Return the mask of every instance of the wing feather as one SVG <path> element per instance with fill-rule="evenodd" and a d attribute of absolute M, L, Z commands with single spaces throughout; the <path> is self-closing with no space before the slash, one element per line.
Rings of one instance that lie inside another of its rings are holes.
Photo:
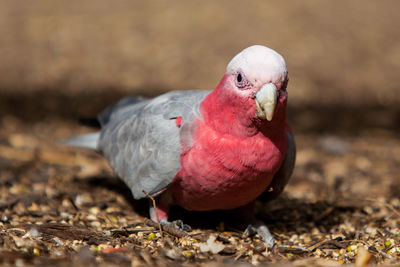
<path fill-rule="evenodd" d="M 99 142 L 99 149 L 109 161 L 116 174 L 126 182 L 136 199 L 145 197 L 143 190 L 151 194 L 155 194 L 168 186 L 180 168 L 181 140 L 181 134 L 185 139 L 191 139 L 183 129 L 190 128 L 196 117 L 200 116 L 199 109 L 200 103 L 210 91 L 197 91 L 173 91 L 162 95 L 150 100 L 133 98 L 124 99 L 114 106 L 107 109 L 98 116 L 102 126 L 102 131 Z M 182 117 L 182 124 L 179 128 L 175 122 L 175 117 Z"/>

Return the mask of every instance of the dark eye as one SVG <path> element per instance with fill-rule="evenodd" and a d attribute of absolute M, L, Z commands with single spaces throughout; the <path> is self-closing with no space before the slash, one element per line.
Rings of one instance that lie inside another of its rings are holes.
<path fill-rule="evenodd" d="M 236 75 L 236 79 L 235 82 L 237 87 L 241 89 L 246 89 L 249 85 L 250 87 L 250 84 L 243 73 L 242 72 L 238 72 Z"/>
<path fill-rule="evenodd" d="M 241 83 L 243 78 L 242 77 L 241 73 L 240 72 L 237 76 L 237 82 L 240 83 Z"/>

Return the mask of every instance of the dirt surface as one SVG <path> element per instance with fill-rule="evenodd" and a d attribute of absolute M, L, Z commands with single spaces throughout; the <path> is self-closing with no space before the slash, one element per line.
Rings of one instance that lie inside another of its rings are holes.
<path fill-rule="evenodd" d="M 205 2 L 200 6 L 196 1 L 166 2 L 119 2 L 110 6 L 104 1 L 66 4 L 42 1 L 22 6 L 13 1 L 0 3 L 0 35 L 1 58 L 0 66 L 0 265 L 81 266 L 95 265 L 114 266 L 216 266 L 225 265 L 310 266 L 363 265 L 369 264 L 400 265 L 400 151 L 399 66 L 398 1 L 387 1 L 376 4 L 354 1 L 344 3 L 315 1 L 277 2 L 251 2 L 244 6 L 242 1 Z M 188 212 L 176 207 L 171 216 L 191 226 L 192 232 L 183 232 L 172 229 L 159 230 L 158 225 L 147 221 L 149 200 L 134 201 L 128 188 L 114 176 L 104 159 L 94 152 L 62 147 L 56 144 L 58 140 L 93 130 L 78 124 L 78 118 L 92 117 L 108 105 L 130 93 L 152 96 L 171 89 L 214 88 L 232 55 L 253 43 L 267 44 L 281 52 L 287 60 L 290 75 L 288 120 L 294 131 L 298 149 L 296 167 L 290 182 L 282 195 L 272 203 L 257 203 L 257 216 L 267 224 L 277 241 L 276 247 L 270 251 L 256 236 L 248 237 L 243 236 L 244 225 L 238 225 L 227 212 Z"/>
<path fill-rule="evenodd" d="M 311 109 L 291 108 L 291 122 L 295 130 L 298 149 L 297 164 L 293 177 L 283 195 L 272 203 L 258 203 L 258 217 L 266 221 L 277 241 L 277 247 L 271 251 L 256 237 L 243 237 L 243 226 L 237 225 L 222 212 L 200 213 L 186 212 L 176 207 L 173 216 L 192 226 L 194 230 L 186 233 L 164 230 L 162 237 L 155 224 L 146 224 L 148 201 L 135 202 L 126 186 L 114 177 L 105 160 L 94 152 L 58 147 L 53 141 L 64 137 L 85 132 L 91 129 L 80 127 L 69 119 L 27 123 L 16 117 L 5 115 L 1 119 L 0 142 L 0 175 L 1 187 L 0 258 L 2 263 L 16 264 L 65 265 L 75 264 L 154 265 L 240 264 L 245 263 L 275 265 L 319 265 L 353 263 L 358 259 L 368 259 L 373 263 L 399 263 L 400 253 L 400 214 L 399 183 L 400 143 L 397 133 L 388 125 L 376 124 L 366 119 L 377 113 L 376 109 L 358 110 L 366 117 L 353 119 L 351 109 L 330 113 Z M 398 118 L 400 111 L 380 110 L 381 114 L 393 118 Z M 305 125 L 308 116 L 312 116 L 314 125 Z M 354 124 L 361 126 L 349 134 Z M 328 126 L 324 124 L 327 118 L 332 124 Z"/>

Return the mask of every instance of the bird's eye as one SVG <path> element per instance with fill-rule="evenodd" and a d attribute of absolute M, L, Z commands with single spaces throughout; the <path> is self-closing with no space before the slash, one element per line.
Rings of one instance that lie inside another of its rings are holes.
<path fill-rule="evenodd" d="M 237 76 L 237 82 L 240 83 L 242 82 L 242 75 L 239 73 Z"/>
<path fill-rule="evenodd" d="M 249 87 L 250 83 L 249 82 L 246 78 L 244 74 L 242 72 L 238 72 L 236 75 L 236 79 L 235 82 L 237 87 L 241 89 L 245 89 Z"/>

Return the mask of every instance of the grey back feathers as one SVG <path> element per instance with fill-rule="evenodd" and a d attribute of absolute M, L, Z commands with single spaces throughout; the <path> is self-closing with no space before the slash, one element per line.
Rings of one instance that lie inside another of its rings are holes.
<path fill-rule="evenodd" d="M 141 98 L 128 97 L 123 99 L 115 105 L 107 109 L 98 116 L 102 129 L 97 147 L 99 151 L 103 153 L 118 176 L 123 179 L 130 188 L 135 198 L 139 199 L 145 197 L 143 190 L 151 194 L 155 194 L 168 186 L 180 168 L 181 141 L 190 145 L 194 118 L 201 116 L 199 110 L 200 103 L 210 91 L 172 91 L 150 100 Z M 182 117 L 182 127 L 178 127 L 175 118 Z"/>

